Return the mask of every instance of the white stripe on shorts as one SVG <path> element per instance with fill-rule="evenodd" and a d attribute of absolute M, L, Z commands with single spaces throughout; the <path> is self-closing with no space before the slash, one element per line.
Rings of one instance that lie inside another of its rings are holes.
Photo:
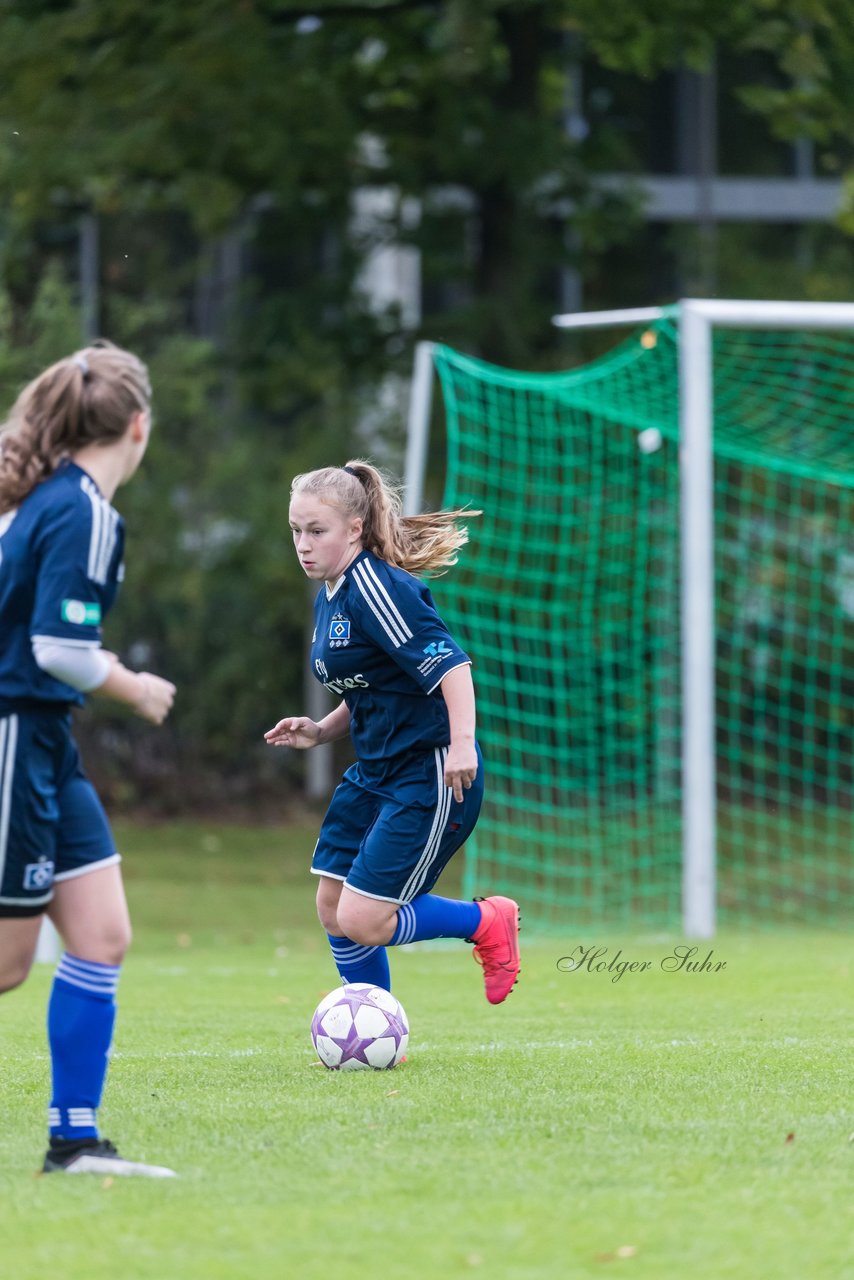
<path fill-rule="evenodd" d="M 444 782 L 444 766 L 448 748 L 435 748 L 434 752 L 437 778 L 437 805 L 431 830 L 428 840 L 412 872 L 401 893 L 401 902 L 409 902 L 418 894 L 428 875 L 432 863 L 436 858 L 450 811 L 450 806 L 453 795 L 452 789 L 447 787 Z"/>
<path fill-rule="evenodd" d="M 14 771 L 18 731 L 18 717 L 14 714 L 0 719 L 0 885 L 1 887 L 6 863 L 12 798 L 12 784 Z"/>

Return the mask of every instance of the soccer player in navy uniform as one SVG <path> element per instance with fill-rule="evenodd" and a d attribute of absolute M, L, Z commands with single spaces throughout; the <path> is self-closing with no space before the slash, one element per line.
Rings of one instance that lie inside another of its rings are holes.
<path fill-rule="evenodd" d="M 518 907 L 512 899 L 496 896 L 466 903 L 430 893 L 446 863 L 472 832 L 483 800 L 482 760 L 475 736 L 475 701 L 469 659 L 450 634 L 418 574 L 440 572 L 454 563 L 468 533 L 459 523 L 464 511 L 402 517 L 398 492 L 373 465 L 359 460 L 295 477 L 289 514 L 296 552 L 308 578 L 325 583 L 317 595 L 311 660 L 315 677 L 341 701 L 320 723 L 305 717 L 284 718 L 264 736 L 269 744 L 306 749 L 351 734 L 357 758 L 336 790 L 320 831 L 311 869 L 319 878 L 316 906 L 343 983 L 367 982 L 389 989 L 387 947 L 440 936 L 470 940 L 484 973 L 487 1000 L 496 1005 L 507 997 L 519 974 Z"/>
<path fill-rule="evenodd" d="M 130 925 L 117 852 L 104 810 L 81 765 L 70 727 L 71 711 L 91 691 L 126 704 L 147 721 L 160 725 L 172 707 L 175 686 L 154 674 L 132 672 L 101 648 L 101 623 L 113 603 L 123 571 L 123 522 L 111 503 L 115 490 L 133 476 L 145 452 L 150 432 L 150 388 L 146 367 L 132 354 L 106 343 L 93 345 L 47 369 L 22 391 L 0 435 L 0 993 L 22 984 L 31 968 L 43 914 L 50 915 L 64 944 L 48 1003 L 48 1032 L 52 1079 L 46 1172 L 173 1176 L 172 1170 L 123 1160 L 110 1142 L 100 1137 L 96 1114 L 104 1085 L 116 1011 L 116 992 L 121 962 L 130 940 Z"/>

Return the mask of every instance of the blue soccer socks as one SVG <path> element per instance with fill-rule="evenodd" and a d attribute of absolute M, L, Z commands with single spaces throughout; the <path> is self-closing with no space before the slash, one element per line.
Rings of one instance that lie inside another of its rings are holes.
<path fill-rule="evenodd" d="M 481 921 L 481 908 L 477 903 L 452 900 L 430 894 L 423 894 L 398 909 L 396 928 L 389 945 L 402 945 L 413 942 L 441 937 L 468 939 L 474 934 Z"/>
<path fill-rule="evenodd" d="M 441 937 L 468 939 L 472 937 L 481 923 L 482 913 L 478 903 L 452 900 L 430 894 L 424 894 L 398 909 L 396 927 L 388 945 L 392 946 Z M 359 944 L 347 938 L 327 935 L 332 953 L 343 984 L 365 982 L 390 990 L 390 975 L 388 958 L 385 946 L 370 946 Z"/>
<path fill-rule="evenodd" d="M 390 970 L 385 946 L 365 946 L 354 942 L 347 938 L 327 935 L 334 960 L 338 969 L 343 984 L 358 983 L 368 983 L 390 990 Z"/>
<path fill-rule="evenodd" d="M 50 1136 L 71 1139 L 97 1138 L 96 1114 L 102 1095 L 116 1015 L 116 993 L 120 967 L 82 960 L 65 952 L 61 958 L 55 976 L 48 1007 L 48 1036 L 51 1059 L 53 1091 L 49 1112 Z"/>

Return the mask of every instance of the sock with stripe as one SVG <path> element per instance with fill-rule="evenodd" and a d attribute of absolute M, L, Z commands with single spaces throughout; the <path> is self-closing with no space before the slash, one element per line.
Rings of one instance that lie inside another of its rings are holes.
<path fill-rule="evenodd" d="M 452 900 L 430 894 L 423 894 L 398 909 L 396 929 L 388 945 L 402 945 L 417 941 L 444 937 L 468 939 L 474 934 L 481 920 L 481 909 L 478 903 Z"/>
<path fill-rule="evenodd" d="M 66 952 L 62 955 L 55 975 L 48 1008 L 48 1037 L 51 1060 L 53 1091 L 49 1113 L 50 1137 L 68 1139 L 98 1138 L 96 1112 L 101 1100 L 116 1015 L 116 993 L 120 967 L 82 960 Z"/>
<path fill-rule="evenodd" d="M 384 946 L 364 946 L 344 937 L 327 935 L 334 960 L 343 984 L 358 983 L 368 983 L 390 990 L 390 972 L 387 954 Z"/>

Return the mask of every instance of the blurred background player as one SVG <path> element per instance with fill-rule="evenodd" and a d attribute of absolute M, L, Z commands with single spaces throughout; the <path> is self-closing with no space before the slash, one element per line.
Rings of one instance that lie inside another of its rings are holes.
<path fill-rule="evenodd" d="M 444 867 L 475 827 L 483 795 L 482 759 L 475 737 L 475 700 L 469 661 L 437 613 L 430 591 L 414 574 L 439 572 L 454 564 L 468 537 L 457 510 L 402 518 L 399 495 L 376 468 L 362 460 L 297 476 L 293 481 L 289 516 L 296 551 L 308 578 L 326 583 L 317 594 L 311 659 L 314 675 L 343 701 L 319 723 L 305 717 L 284 718 L 264 736 L 269 744 L 308 748 L 351 734 L 357 758 L 334 793 L 315 848 L 311 871 L 320 877 L 316 905 L 343 983 L 368 982 L 389 989 L 387 946 L 440 937 L 454 937 L 474 942 L 474 955 L 483 968 L 487 999 L 497 1005 L 509 994 L 519 974 L 518 905 L 504 896 L 464 903 L 429 893 Z"/>
<path fill-rule="evenodd" d="M 96 1118 L 105 1079 L 115 1019 L 117 982 L 131 934 L 117 851 L 103 807 L 82 768 L 71 732 L 71 708 L 92 691 L 126 704 L 152 724 L 161 724 L 172 706 L 175 686 L 154 674 L 132 672 L 101 648 L 101 622 L 113 603 L 123 574 L 124 523 L 111 504 L 116 489 L 135 474 L 149 440 L 151 392 L 146 368 L 133 354 L 106 343 L 89 347 L 47 369 L 22 391 L 0 436 L 0 992 L 23 983 L 32 964 L 43 913 L 49 913 L 65 945 L 53 982 L 48 1011 L 48 1032 L 53 1084 L 44 1170 L 173 1176 L 171 1170 L 122 1160 L 111 1143 L 100 1138 Z"/>

